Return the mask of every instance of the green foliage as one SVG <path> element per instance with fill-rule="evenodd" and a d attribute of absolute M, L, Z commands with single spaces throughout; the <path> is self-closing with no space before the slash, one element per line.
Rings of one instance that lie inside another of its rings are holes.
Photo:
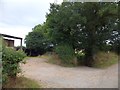
<path fill-rule="evenodd" d="M 47 14 L 46 26 L 47 24 L 49 29 L 49 34 L 52 38 L 53 41 L 58 44 L 61 43 L 68 43 L 74 47 L 74 49 L 78 49 L 79 50 L 84 49 L 86 58 L 86 62 L 89 60 L 93 60 L 93 56 L 99 51 L 104 51 L 106 50 L 105 46 L 107 45 L 107 41 L 113 42 L 113 43 L 118 41 L 119 40 L 118 36 L 118 31 L 117 26 L 119 21 L 117 12 L 118 8 L 118 7 L 117 3 L 106 3 L 102 2 L 88 3 L 72 2 L 74 3 L 67 2 L 63 2 L 61 5 L 51 4 L 50 7 L 50 12 L 51 13 Z M 116 33 L 117 35 L 115 35 Z M 112 40 L 111 38 L 112 36 Z"/>
<path fill-rule="evenodd" d="M 6 82 L 7 78 L 10 77 L 14 77 L 12 78 L 16 77 L 17 73 L 21 72 L 20 71 L 19 63 L 23 61 L 24 57 L 26 56 L 24 52 L 20 51 L 15 51 L 14 49 L 6 47 L 3 47 L 3 48 L 2 52 L 3 50 L 2 54 L 2 58 L 3 72 L 2 70 L 3 78 L 3 83 Z"/>
<path fill-rule="evenodd" d="M 58 55 L 60 58 L 62 63 L 67 64 L 73 64 L 73 60 L 75 56 L 74 49 L 72 48 L 73 47 L 67 44 L 64 44 L 56 46 L 55 51 Z"/>
<path fill-rule="evenodd" d="M 80 16 L 82 15 L 80 13 L 79 15 L 76 11 L 73 3 L 62 3 L 64 4 L 60 5 L 51 4 L 50 8 L 50 12 L 51 13 L 47 14 L 47 18 L 46 23 L 49 29 L 49 34 L 52 39 L 55 43 L 70 43 L 72 44 L 75 40 L 76 39 L 75 36 L 74 36 L 77 29 L 76 26 L 79 22 L 85 22 L 85 18 Z M 79 6 L 78 7 L 79 9 Z"/>
<path fill-rule="evenodd" d="M 77 66 L 77 63 L 75 61 L 76 59 L 75 58 L 71 60 L 66 63 L 64 63 L 64 62 L 59 56 L 59 55 L 54 52 L 50 53 L 52 52 L 47 52 L 47 53 L 39 57 L 42 58 L 47 59 L 48 64 L 49 63 L 58 65 L 66 67 L 73 67 Z M 70 64 L 70 62 L 71 62 L 71 63 Z"/>
<path fill-rule="evenodd" d="M 22 46 L 16 46 L 15 48 L 17 51 L 21 49 L 25 52 L 26 48 L 25 46 L 20 47 Z"/>
<path fill-rule="evenodd" d="M 90 66 L 91 63 L 93 63 L 95 54 L 99 52 L 100 51 L 108 51 L 114 49 L 115 52 L 119 46 L 120 33 L 117 27 L 118 27 L 119 20 L 118 15 L 118 4 L 115 2 L 108 2 L 110 3 L 102 2 L 93 2 L 89 3 L 83 2 L 85 3 L 77 2 L 64 2 L 60 5 L 54 4 L 50 4 L 50 5 L 49 13 L 47 13 L 46 18 L 46 22 L 42 25 L 38 25 L 34 27 L 32 32 L 31 32 L 27 35 L 25 40 L 27 48 L 31 49 L 31 51 L 37 52 L 41 52 L 41 50 L 43 50 L 52 43 L 55 47 L 55 51 L 62 60 L 63 63 L 71 63 L 72 57 L 74 57 L 74 51 L 76 50 L 81 51 L 79 50 L 84 50 L 85 56 L 80 56 L 78 53 L 77 57 L 79 61 L 84 57 L 86 65 Z"/>
<path fill-rule="evenodd" d="M 43 45 L 43 41 L 44 43 L 43 38 L 44 38 L 42 34 L 38 32 L 30 32 L 26 37 L 26 41 L 25 41 L 27 48 L 33 49 L 38 50 L 36 49 L 41 49 Z"/>
<path fill-rule="evenodd" d="M 94 57 L 94 61 L 92 63 L 92 67 L 103 68 L 110 66 L 114 64 L 118 63 L 118 55 L 112 52 L 101 52 L 97 53 Z"/>
<path fill-rule="evenodd" d="M 47 46 L 49 42 L 47 38 L 47 34 L 46 34 L 44 25 L 42 26 L 43 25 L 38 25 L 34 27 L 32 32 L 28 32 L 30 33 L 26 36 L 25 41 L 27 50 L 28 48 L 30 53 L 31 51 L 30 55 L 32 54 L 35 55 L 33 54 L 37 55 L 45 53 L 46 49 Z"/>

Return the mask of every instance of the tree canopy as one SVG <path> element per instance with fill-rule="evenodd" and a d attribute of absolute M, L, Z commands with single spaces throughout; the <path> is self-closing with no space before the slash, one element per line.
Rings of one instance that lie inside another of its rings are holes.
<path fill-rule="evenodd" d="M 118 41 L 120 40 L 120 33 L 118 27 L 119 20 L 118 15 L 118 3 L 114 2 L 93 2 L 89 3 L 71 2 L 64 2 L 60 5 L 54 4 L 50 4 L 50 6 L 49 13 L 47 13 L 46 18 L 47 18 L 46 21 L 42 27 L 42 25 L 38 25 L 34 27 L 33 32 L 31 32 L 27 35 L 26 40 L 26 44 L 28 48 L 36 49 L 40 48 L 41 49 L 45 46 L 43 42 L 46 40 L 47 37 L 47 41 L 55 45 L 53 46 L 64 44 L 66 43 L 67 45 L 69 44 L 75 50 L 83 50 L 86 56 L 86 60 L 92 60 L 94 59 L 94 55 L 99 51 L 109 51 L 108 46 L 113 47 L 118 47 L 119 45 Z"/>
<path fill-rule="evenodd" d="M 34 55 L 43 54 L 45 52 L 46 42 L 46 38 L 44 34 L 44 30 L 42 25 L 39 25 L 35 26 L 32 30 L 34 31 L 30 32 L 28 32 L 30 33 L 26 36 L 25 41 L 27 49 L 29 49 L 30 55 Z"/>
<path fill-rule="evenodd" d="M 105 3 L 101 2 L 91 3 L 81 3 L 75 2 L 71 3 L 67 2 L 65 2 L 60 5 L 51 4 L 50 11 L 49 15 L 48 13 L 46 23 L 50 29 L 50 34 L 54 41 L 58 43 L 56 44 L 63 43 L 68 43 L 72 45 L 73 45 L 74 49 L 80 49 L 78 50 L 84 49 L 86 56 L 87 57 L 92 60 L 95 53 L 100 50 L 105 50 L 107 44 L 113 42 L 113 43 L 117 42 L 118 38 L 118 27 L 117 29 L 118 23 L 118 8 L 118 4 L 116 3 Z"/>

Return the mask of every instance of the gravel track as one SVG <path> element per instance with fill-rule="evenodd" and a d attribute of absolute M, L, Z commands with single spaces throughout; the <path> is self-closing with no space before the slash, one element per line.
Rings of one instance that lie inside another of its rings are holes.
<path fill-rule="evenodd" d="M 26 64 L 22 64 L 21 67 L 21 68 L 23 72 L 24 76 L 35 80 L 39 83 L 42 84 L 43 88 L 118 88 L 118 64 L 112 66 L 106 69 L 99 69 L 82 66 L 78 67 L 64 67 L 52 64 L 46 63 L 47 59 L 46 59 L 35 57 L 34 58 L 32 57 L 27 60 Z"/>

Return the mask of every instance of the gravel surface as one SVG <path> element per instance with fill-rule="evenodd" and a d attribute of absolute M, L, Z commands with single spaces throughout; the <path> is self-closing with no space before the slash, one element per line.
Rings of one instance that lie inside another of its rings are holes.
<path fill-rule="evenodd" d="M 39 83 L 42 84 L 43 88 L 118 88 L 118 64 L 112 66 L 106 69 L 99 69 L 82 66 L 78 67 L 64 67 L 52 64 L 47 63 L 46 60 L 46 59 L 35 57 L 34 58 L 30 58 L 28 59 L 26 64 L 22 64 L 21 66 L 24 76 L 35 80 Z"/>

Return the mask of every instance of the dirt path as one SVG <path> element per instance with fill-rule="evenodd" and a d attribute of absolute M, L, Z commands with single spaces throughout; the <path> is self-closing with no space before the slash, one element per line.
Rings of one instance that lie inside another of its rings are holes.
<path fill-rule="evenodd" d="M 118 86 L 118 64 L 112 66 L 106 69 L 98 69 L 86 67 L 80 66 L 82 67 L 72 67 L 72 68 L 57 66 L 59 65 L 50 64 L 46 62 L 46 59 L 40 58 L 34 57 L 36 58 L 30 58 L 28 59 L 26 64 L 25 65 L 21 65 L 21 67 L 23 71 L 24 76 L 35 80 L 41 83 L 42 81 L 43 86 L 46 88 L 117 88 Z"/>

